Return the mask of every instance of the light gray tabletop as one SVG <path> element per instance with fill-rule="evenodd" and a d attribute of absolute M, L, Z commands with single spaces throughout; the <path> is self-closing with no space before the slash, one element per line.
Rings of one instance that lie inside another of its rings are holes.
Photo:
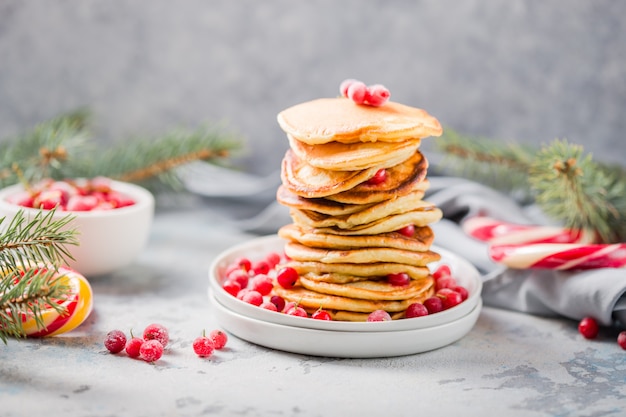
<path fill-rule="evenodd" d="M 12 341 L 0 346 L 0 416 L 223 416 L 380 416 L 384 415 L 541 416 L 620 416 L 626 404 L 626 352 L 620 349 L 612 335 L 592 342 L 581 338 L 573 321 L 538 317 L 485 306 L 474 328 L 463 339 L 438 350 L 409 356 L 374 359 L 342 359 L 297 355 L 256 346 L 231 335 L 226 349 L 205 360 L 195 356 L 191 341 L 203 331 L 221 327 L 210 310 L 207 293 L 209 263 L 224 249 L 254 237 L 240 232 L 218 215 L 204 208 L 157 212 L 149 245 L 133 265 L 108 276 L 90 279 L 94 291 L 95 309 L 87 321 L 74 331 L 55 338 Z M 168 326 L 171 341 L 162 358 L 155 365 L 108 353 L 102 343 L 107 331 L 116 328 L 138 332 L 153 321 Z"/>

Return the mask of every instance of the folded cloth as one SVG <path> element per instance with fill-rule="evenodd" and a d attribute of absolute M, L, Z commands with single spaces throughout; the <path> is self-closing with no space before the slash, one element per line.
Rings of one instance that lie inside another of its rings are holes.
<path fill-rule="evenodd" d="M 490 260 L 488 256 L 487 244 L 469 237 L 460 227 L 463 220 L 475 215 L 483 215 L 511 223 L 544 225 L 550 223 L 535 205 L 523 206 L 510 197 L 478 183 L 459 178 L 430 176 L 431 187 L 424 198 L 440 207 L 444 213 L 444 219 L 433 226 L 435 234 L 435 244 L 460 255 L 476 266 L 483 275 L 483 300 L 486 305 L 533 314 L 549 316 L 561 316 L 577 320 L 590 315 L 600 323 L 607 326 L 619 322 L 626 325 L 626 269 L 604 268 L 581 271 L 561 271 L 541 269 L 529 269 L 519 270 L 507 268 Z"/>

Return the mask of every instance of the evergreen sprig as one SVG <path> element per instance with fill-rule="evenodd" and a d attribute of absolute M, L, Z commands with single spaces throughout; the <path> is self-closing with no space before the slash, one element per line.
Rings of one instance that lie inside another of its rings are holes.
<path fill-rule="evenodd" d="M 0 218 L 0 287 L 0 340 L 6 343 L 8 337 L 25 337 L 22 316 L 33 317 L 39 329 L 44 327 L 42 309 L 51 307 L 63 314 L 63 307 L 57 302 L 66 298 L 70 289 L 57 276 L 58 267 L 71 257 L 65 245 L 77 245 L 76 231 L 68 227 L 73 219 L 71 215 L 56 220 L 53 219 L 54 210 L 45 212 L 40 212 L 31 220 L 27 220 L 23 212 L 19 211 L 7 226 L 5 218 Z"/>
<path fill-rule="evenodd" d="M 139 183 L 149 188 L 161 186 L 176 188 L 180 185 L 175 174 L 175 168 L 189 162 L 199 160 L 220 163 L 233 152 L 240 148 L 241 139 L 219 127 L 201 127 L 194 130 L 184 129 L 176 129 L 157 137 L 135 138 L 127 138 L 108 146 L 97 146 L 88 129 L 90 116 L 86 110 L 78 110 L 41 123 L 31 131 L 0 143 L 0 186 L 6 186 L 20 182 L 33 183 L 43 178 L 63 179 L 70 178 L 103 176 L 124 181 Z"/>
<path fill-rule="evenodd" d="M 179 166 L 198 160 L 219 164 L 239 146 L 238 138 L 232 134 L 228 134 L 215 127 L 204 126 L 193 130 L 175 129 L 155 138 L 137 138 L 119 143 L 103 152 L 86 171 L 79 173 L 84 177 L 92 177 L 106 173 L 108 177 L 122 181 L 139 183 L 149 188 L 155 188 L 163 185 L 175 189 L 180 189 L 180 183 L 175 170 Z"/>
<path fill-rule="evenodd" d="M 440 168 L 484 183 L 506 193 L 523 195 L 522 199 L 525 203 L 534 202 L 548 215 L 568 228 L 589 232 L 596 237 L 596 242 L 611 243 L 626 241 L 626 172 L 623 167 L 597 163 L 589 155 L 585 155 L 582 146 L 557 139 L 537 149 L 530 147 L 487 139 L 463 136 L 451 129 L 446 129 L 444 135 L 436 140 L 436 146 L 447 156 Z"/>

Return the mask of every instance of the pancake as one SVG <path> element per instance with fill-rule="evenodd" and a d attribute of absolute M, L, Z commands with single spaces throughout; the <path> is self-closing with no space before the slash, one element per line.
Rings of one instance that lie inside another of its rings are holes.
<path fill-rule="evenodd" d="M 424 251 L 430 248 L 434 240 L 434 235 L 431 228 L 427 226 L 416 227 L 412 236 L 406 236 L 398 232 L 391 232 L 374 235 L 356 236 L 351 236 L 323 233 L 313 228 L 306 228 L 293 224 L 289 224 L 282 227 L 278 230 L 278 235 L 288 240 L 295 241 L 309 247 L 319 248 L 346 249 L 374 247 L 386 247 L 416 251 Z"/>
<path fill-rule="evenodd" d="M 412 225 L 419 227 L 427 226 L 440 220 L 443 215 L 442 211 L 434 205 L 430 205 L 425 207 L 405 213 L 394 215 L 363 225 L 356 226 L 349 229 L 344 229 L 335 226 L 329 227 L 320 227 L 316 228 L 318 233 L 335 234 L 349 236 L 354 236 L 373 235 L 397 231 L 407 226 Z M 297 226 L 312 227 L 307 224 L 305 219 L 300 218 L 297 213 L 292 213 L 292 219 Z"/>
<path fill-rule="evenodd" d="M 323 198 L 308 198 L 302 197 L 290 191 L 285 186 L 281 185 L 277 190 L 276 199 L 282 205 L 293 208 L 304 210 L 311 210 L 316 212 L 334 216 L 341 216 L 361 211 L 375 204 L 375 203 L 363 205 L 355 204 L 346 204 L 337 202 Z"/>
<path fill-rule="evenodd" d="M 385 105 L 378 107 L 358 105 L 351 100 L 346 98 L 322 98 L 293 106 L 284 110 L 277 115 L 277 120 L 282 130 L 309 145 L 323 144 L 336 141 L 344 143 L 367 142 L 396 142 L 403 141 L 409 138 L 425 138 L 431 136 L 441 136 L 442 128 L 439 122 L 424 110 L 389 101 Z"/>
<path fill-rule="evenodd" d="M 288 242 L 285 246 L 285 254 L 291 259 L 304 262 L 339 263 L 357 263 L 355 264 L 386 262 L 392 262 L 416 266 L 425 266 L 432 262 L 438 261 L 442 257 L 437 253 L 429 250 L 425 251 L 410 251 L 392 248 L 375 248 L 336 250 L 329 249 L 311 248 L 295 242 Z"/>
<path fill-rule="evenodd" d="M 305 160 L 309 164 L 319 168 L 336 171 L 352 171 L 365 169 L 373 167 L 388 168 L 407 160 L 419 147 L 421 139 L 408 139 L 402 142 L 386 143 L 374 142 L 346 144 L 339 142 L 332 142 L 316 145 L 310 145 L 296 139 L 292 136 L 288 135 L 290 147 L 296 153 L 300 159 Z"/>
<path fill-rule="evenodd" d="M 428 166 L 428 162 L 418 150 L 411 158 L 399 164 L 387 169 L 387 177 L 385 181 L 379 184 L 371 184 L 366 181 L 364 181 L 347 190 L 325 196 L 328 199 L 336 202 L 348 204 L 368 204 L 375 203 L 395 198 L 400 195 L 404 195 L 417 190 L 426 190 L 430 184 L 426 180 Z"/>
<path fill-rule="evenodd" d="M 290 148 L 286 153 L 282 161 L 281 178 L 283 185 L 290 191 L 300 196 L 308 198 L 315 198 L 324 197 L 349 190 L 366 181 L 373 177 L 379 168 L 371 168 L 359 171 L 333 171 L 325 170 L 311 166 L 296 156 Z"/>
<path fill-rule="evenodd" d="M 285 289 L 279 286 L 275 286 L 274 292 L 287 301 L 296 303 L 306 309 L 312 309 L 316 310 L 320 308 L 328 310 L 338 310 L 365 313 L 370 313 L 376 310 L 381 309 L 390 312 L 402 312 L 406 310 L 410 304 L 417 302 L 422 302 L 432 295 L 433 291 L 432 287 L 416 297 L 404 300 L 375 300 L 359 299 L 320 293 L 298 286 L 289 289 Z"/>
<path fill-rule="evenodd" d="M 383 300 L 394 301 L 412 299 L 419 296 L 430 289 L 433 285 L 433 279 L 411 280 L 409 284 L 404 286 L 395 286 L 390 284 L 385 281 L 373 281 L 369 280 L 346 283 L 341 284 L 309 280 L 301 276 L 300 284 L 305 288 L 319 293 L 368 300 Z"/>
<path fill-rule="evenodd" d="M 290 211 L 292 217 L 296 223 L 307 225 L 311 227 L 318 228 L 337 227 L 341 229 L 351 229 L 359 226 L 371 224 L 387 217 L 413 211 L 426 210 L 432 208 L 433 204 L 422 200 L 423 192 L 413 192 L 395 199 L 384 201 L 366 209 L 358 212 L 343 216 L 331 216 L 319 213 L 309 210 L 301 210 L 293 208 Z"/>
<path fill-rule="evenodd" d="M 318 276 L 320 280 L 332 281 L 331 276 L 324 279 L 323 275 L 327 274 L 334 275 L 340 274 L 366 278 L 381 277 L 394 273 L 406 273 L 413 279 L 420 279 L 428 276 L 430 272 L 428 268 L 424 266 L 415 266 L 403 264 L 395 262 L 385 262 L 361 264 L 347 263 L 336 263 L 332 264 L 313 261 L 297 261 L 291 260 L 282 266 L 294 268 L 300 275 L 306 275 L 310 279 L 314 279 Z"/>

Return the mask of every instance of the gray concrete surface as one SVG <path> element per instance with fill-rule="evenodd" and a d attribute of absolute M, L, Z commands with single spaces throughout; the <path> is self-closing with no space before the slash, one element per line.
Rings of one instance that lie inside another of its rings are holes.
<path fill-rule="evenodd" d="M 218 0 L 82 1 L 3 0 L 0 4 L 0 138 L 7 138 L 45 119 L 85 105 L 94 112 L 96 137 L 111 142 L 135 135 L 159 134 L 172 127 L 222 122 L 246 138 L 249 152 L 238 162 L 247 171 L 265 174 L 276 170 L 287 143 L 274 118 L 286 106 L 322 96 L 336 96 L 339 83 L 346 78 L 358 78 L 367 83 L 384 83 L 391 91 L 393 100 L 427 109 L 446 126 L 467 134 L 539 144 L 561 137 L 582 145 L 598 159 L 621 163 L 626 151 L 622 136 L 626 129 L 626 2 L 606 0 L 590 1 L 485 0 L 361 1 Z"/>

